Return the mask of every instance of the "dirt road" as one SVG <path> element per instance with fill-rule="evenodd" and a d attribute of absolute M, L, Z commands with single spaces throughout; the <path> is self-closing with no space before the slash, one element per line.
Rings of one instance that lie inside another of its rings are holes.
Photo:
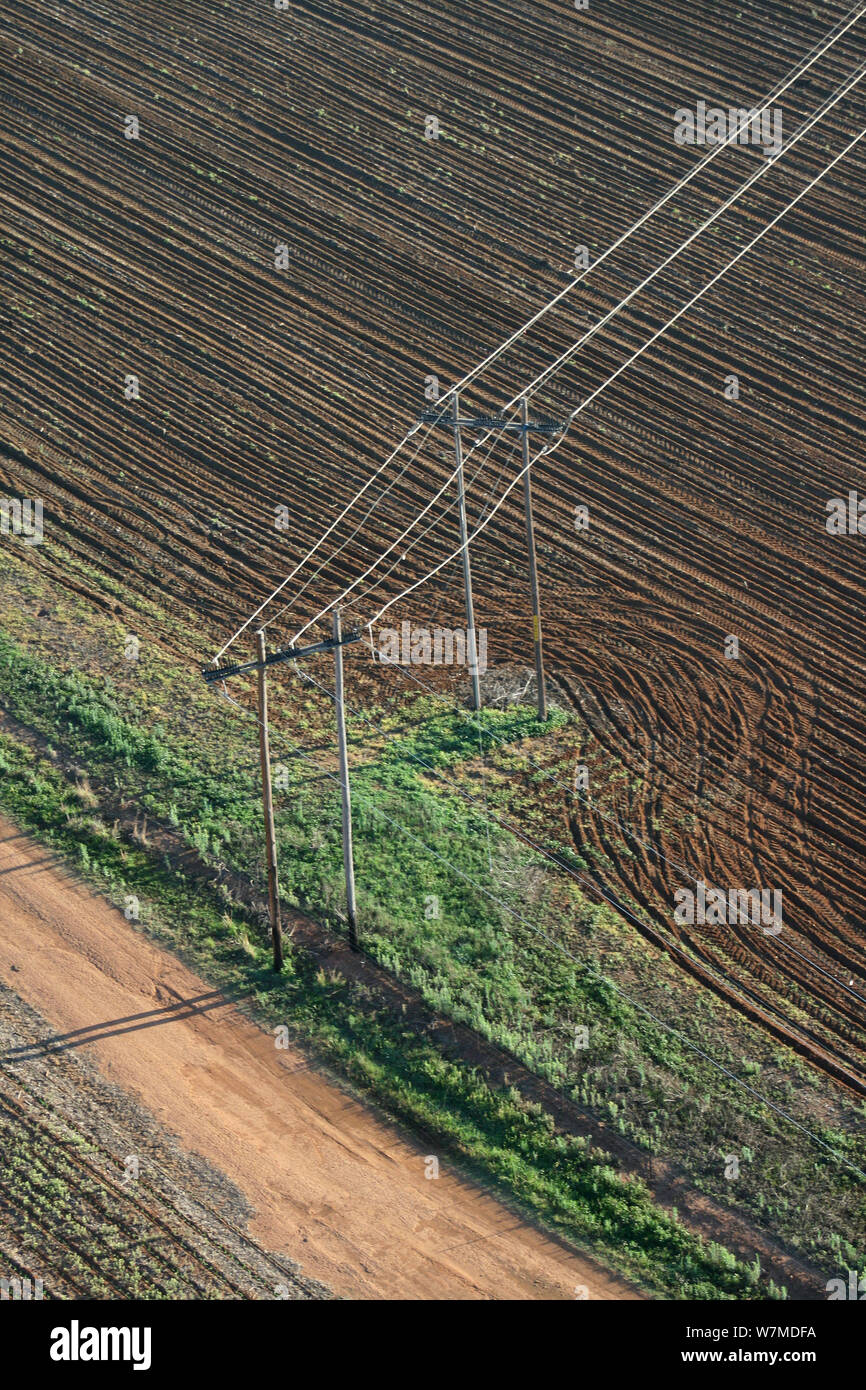
<path fill-rule="evenodd" d="M 185 1145 L 217 1166 L 244 1192 L 256 1213 L 250 1232 L 265 1248 L 292 1256 L 308 1274 L 348 1297 L 436 1299 L 574 1299 L 577 1286 L 585 1286 L 591 1299 L 635 1298 L 637 1294 L 590 1263 L 574 1257 L 442 1164 L 438 1180 L 425 1179 L 425 1152 L 309 1068 L 300 1052 L 276 1050 L 273 1042 L 178 961 L 146 940 L 116 911 L 77 882 L 51 855 L 0 817 L 0 975 L 73 1046 L 82 1047 L 111 1080 L 133 1092 Z"/>

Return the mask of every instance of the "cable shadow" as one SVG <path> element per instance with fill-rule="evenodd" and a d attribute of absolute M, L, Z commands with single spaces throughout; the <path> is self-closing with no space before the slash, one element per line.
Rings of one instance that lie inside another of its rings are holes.
<path fill-rule="evenodd" d="M 33 1059 L 122 1035 L 188 1019 L 220 1007 L 231 1005 L 244 995 L 245 991 L 212 991 L 153 1010 L 87 1026 L 73 1031 L 10 1049 L 0 1056 L 0 1064 Z"/>
<path fill-rule="evenodd" d="M 60 862 L 54 857 L 46 857 L 46 858 L 33 861 L 0 869 L 0 876 L 5 876 L 17 872 L 21 872 L 50 865 L 58 868 L 61 867 Z"/>

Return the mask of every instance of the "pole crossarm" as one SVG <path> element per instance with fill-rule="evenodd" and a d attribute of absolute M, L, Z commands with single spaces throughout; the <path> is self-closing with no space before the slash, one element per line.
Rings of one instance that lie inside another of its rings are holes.
<path fill-rule="evenodd" d="M 564 433 L 567 423 L 549 419 L 540 419 L 536 421 L 513 420 L 505 416 L 476 416 L 460 417 L 455 421 L 453 415 L 445 415 L 439 410 L 431 409 L 423 413 L 419 418 L 419 423 L 439 424 L 452 431 L 456 423 L 460 428 L 509 431 L 520 433 L 526 432 L 553 435 Z"/>
<path fill-rule="evenodd" d="M 337 646 L 347 645 L 361 640 L 361 631 L 356 629 L 349 632 L 338 641 L 329 639 L 304 647 L 286 647 L 266 656 L 263 661 L 257 661 L 220 667 L 212 666 L 202 668 L 202 675 L 206 684 L 210 685 L 241 674 L 262 669 L 285 661 L 302 659 L 320 652 L 333 650 Z"/>

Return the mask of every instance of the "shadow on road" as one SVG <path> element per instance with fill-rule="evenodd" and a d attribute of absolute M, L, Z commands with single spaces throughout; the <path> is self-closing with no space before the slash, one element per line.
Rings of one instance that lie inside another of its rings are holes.
<path fill-rule="evenodd" d="M 96 1024 L 61 1035 L 57 1035 L 8 1050 L 0 1058 L 0 1062 L 23 1061 L 96 1042 L 112 1037 L 187 1019 L 222 1006 L 230 1006 L 243 996 L 244 991 L 210 991 L 154 1010 Z"/>

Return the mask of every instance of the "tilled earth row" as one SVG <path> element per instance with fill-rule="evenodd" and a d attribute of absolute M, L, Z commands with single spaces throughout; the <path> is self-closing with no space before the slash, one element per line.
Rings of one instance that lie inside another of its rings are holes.
<path fill-rule="evenodd" d="M 301 1276 L 293 1264 L 265 1252 L 243 1231 L 251 1212 L 243 1195 L 202 1159 L 186 1153 L 128 1093 L 106 1081 L 82 1055 L 75 1039 L 63 1039 L 8 987 L 0 989 L 0 1137 L 5 1185 L 0 1216 L 0 1255 L 4 1277 L 30 1279 L 32 1289 L 54 1298 L 328 1298 L 330 1292 L 314 1280 Z"/>

